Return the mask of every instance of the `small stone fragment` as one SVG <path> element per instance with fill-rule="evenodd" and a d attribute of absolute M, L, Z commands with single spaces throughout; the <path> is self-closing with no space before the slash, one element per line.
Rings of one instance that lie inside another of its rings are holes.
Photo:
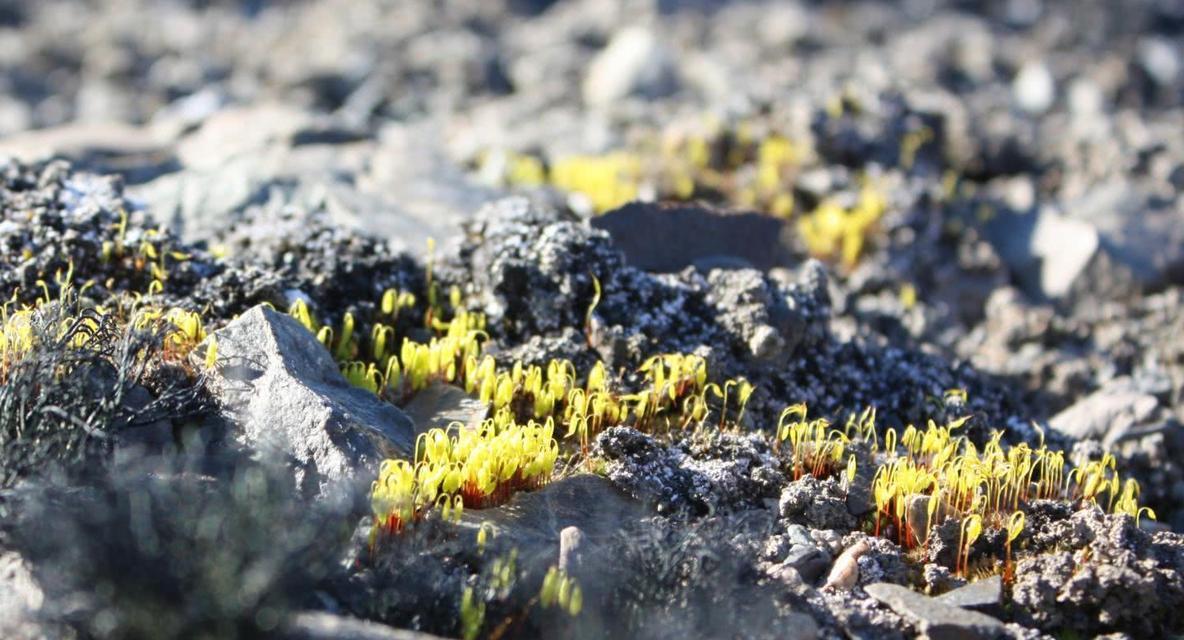
<path fill-rule="evenodd" d="M 793 545 L 781 566 L 791 567 L 796 570 L 803 580 L 812 584 L 820 578 L 831 565 L 831 558 L 826 552 L 812 545 Z"/>
<path fill-rule="evenodd" d="M 1002 597 L 1002 576 L 995 575 L 985 579 L 974 582 L 936 597 L 935 599 L 945 604 L 966 608 L 974 608 L 987 607 L 998 604 Z"/>

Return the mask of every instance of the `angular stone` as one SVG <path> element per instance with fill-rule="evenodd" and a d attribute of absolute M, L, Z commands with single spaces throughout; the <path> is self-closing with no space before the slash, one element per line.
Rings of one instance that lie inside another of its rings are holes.
<path fill-rule="evenodd" d="M 364 390 L 352 386 L 344 379 L 335 362 L 313 335 L 291 317 L 260 304 L 211 335 L 217 343 L 218 361 L 208 387 L 236 424 L 241 440 L 258 449 L 290 458 L 297 464 L 296 481 L 305 491 L 322 495 L 332 486 L 355 483 L 361 487 L 369 483 L 383 458 L 411 455 L 414 445 L 414 425 L 400 410 Z M 205 356 L 205 342 L 194 352 L 195 361 Z"/>
<path fill-rule="evenodd" d="M 207 118 L 198 129 L 179 141 L 177 149 L 178 157 L 186 168 L 204 170 L 216 169 L 236 157 L 271 146 L 285 147 L 293 142 L 299 133 L 313 126 L 313 117 L 298 109 L 276 103 L 263 103 L 249 106 L 226 108 Z"/>
<path fill-rule="evenodd" d="M 887 583 L 875 583 L 864 588 L 868 594 L 897 613 L 913 621 L 920 632 L 932 640 L 984 640 L 997 637 L 1004 629 L 1003 623 L 988 615 L 954 606 L 916 592 L 906 587 Z"/>
<path fill-rule="evenodd" d="M 49 637 L 37 620 L 37 614 L 44 601 L 44 595 L 34 578 L 28 565 L 19 553 L 12 552 L 0 554 L 0 637 L 15 639 Z"/>
<path fill-rule="evenodd" d="M 1100 242 L 1097 230 L 1090 224 L 1049 212 L 1043 212 L 1036 223 L 1031 241 L 1031 251 L 1040 260 L 1039 279 L 1043 294 L 1056 298 L 1069 294 L 1078 278 L 1082 275 L 1098 250 Z"/>
<path fill-rule="evenodd" d="M 790 543 L 794 545 L 813 545 L 814 543 L 809 534 L 809 530 L 805 526 L 798 524 L 790 524 L 786 530 Z"/>
<path fill-rule="evenodd" d="M 1131 385 L 1125 384 L 1124 379 L 1117 379 L 1099 390 L 1075 403 L 1049 419 L 1049 425 L 1059 431 L 1078 439 L 1093 438 L 1102 440 L 1107 447 L 1120 440 L 1134 427 L 1145 423 L 1152 418 L 1158 406 L 1155 396 L 1139 392 Z"/>
<path fill-rule="evenodd" d="M 434 383 L 416 394 L 403 410 L 415 425 L 416 433 L 422 433 L 432 428 L 446 428 L 454 423 L 459 423 L 470 429 L 476 429 L 485 418 L 488 411 L 487 406 L 478 399 L 472 397 L 459 388 L 451 385 Z"/>
<path fill-rule="evenodd" d="M 938 596 L 934 599 L 941 603 L 966 608 L 975 608 L 986 607 L 998 604 L 1002 597 L 1002 578 L 998 574 L 988 578 L 980 580 Z"/>
<path fill-rule="evenodd" d="M 814 584 L 831 566 L 831 558 L 829 554 L 812 545 L 794 545 L 781 565 L 791 567 L 808 583 Z"/>
<path fill-rule="evenodd" d="M 592 219 L 592 227 L 608 231 L 631 265 L 644 270 L 658 272 L 677 272 L 690 265 L 725 268 L 752 267 L 764 269 L 792 264 L 785 222 L 772 216 L 755 213 L 726 213 L 691 205 L 660 205 L 644 203 L 633 203 Z"/>
<path fill-rule="evenodd" d="M 651 31 L 641 27 L 628 27 L 615 34 L 606 48 L 591 61 L 582 89 L 585 104 L 607 107 L 629 96 L 637 96 L 649 98 L 668 95 L 678 88 L 678 77 L 672 54 Z"/>
<path fill-rule="evenodd" d="M 1067 215 L 1050 206 L 1041 207 L 1036 213 L 1001 213 L 987 225 L 987 234 L 1012 272 L 1032 293 L 1055 299 L 1074 299 L 1087 293 L 1120 298 L 1139 290 L 1153 289 L 1179 281 L 1184 275 L 1184 222 L 1174 209 L 1157 204 L 1148 194 L 1128 186 L 1105 183 L 1093 187 L 1084 196 L 1062 204 L 1063 209 L 1073 214 Z"/>
<path fill-rule="evenodd" d="M 284 640 L 433 640 L 440 637 L 426 633 L 393 628 L 376 622 L 320 611 L 306 611 L 294 614 L 278 637 Z"/>

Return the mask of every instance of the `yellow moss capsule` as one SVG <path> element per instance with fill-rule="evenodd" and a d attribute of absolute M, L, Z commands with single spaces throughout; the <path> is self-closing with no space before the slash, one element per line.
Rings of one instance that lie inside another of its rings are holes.
<path fill-rule="evenodd" d="M 218 351 L 216 339 L 211 337 L 209 340 L 206 351 L 204 364 L 206 369 L 211 370 L 215 367 L 217 361 Z"/>

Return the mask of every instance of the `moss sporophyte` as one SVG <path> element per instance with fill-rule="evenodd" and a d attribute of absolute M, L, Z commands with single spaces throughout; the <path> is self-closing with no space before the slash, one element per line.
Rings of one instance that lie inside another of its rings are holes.
<path fill-rule="evenodd" d="M 689 354 L 660 354 L 643 361 L 632 378 L 640 382 L 633 393 L 623 392 L 624 381 L 599 362 L 582 373 L 569 361 L 557 359 L 540 366 L 514 362 L 508 369 L 484 352 L 485 318 L 461 307 L 459 294 L 450 294 L 451 320 L 443 320 L 447 308 L 439 307 L 428 328 L 436 334 L 425 343 L 400 335 L 398 317 L 415 308 L 415 297 L 406 292 L 384 292 L 375 318 L 363 323 L 346 314 L 337 329 L 320 324 L 302 300 L 289 310 L 310 331 L 331 337 L 324 342 L 350 381 L 394 402 L 403 402 L 433 382 L 456 385 L 486 403 L 491 416 L 474 429 L 454 425 L 431 429 L 419 437 L 413 459 L 384 461 L 373 487 L 374 535 L 397 533 L 433 510 L 452 521 L 465 511 L 504 504 L 515 492 L 537 489 L 551 481 L 566 439 L 587 461 L 591 439 L 605 427 L 624 424 L 659 435 L 711 423 L 715 429 L 740 423 L 754 387 L 742 379 L 712 382 L 705 359 Z M 889 535 L 907 550 L 927 543 L 934 528 L 949 520 L 958 521 L 959 537 L 953 570 L 966 573 L 972 563 L 973 545 L 987 531 L 1003 531 L 1004 575 L 1009 575 L 1015 545 L 1022 544 L 1026 508 L 1034 500 L 1058 500 L 1140 518 L 1156 514 L 1138 503 L 1139 483 L 1121 477 L 1112 454 L 1070 465 L 1064 452 L 1027 444 L 1005 445 L 999 430 L 978 446 L 962 433 L 968 418 L 901 429 L 877 427 L 874 408 L 851 416 L 841 427 L 808 415 L 805 404 L 788 406 L 780 415 L 773 440 L 792 478 L 842 476 L 848 488 L 860 477 L 854 447 L 870 449 L 873 468 L 869 488 L 875 506 L 870 527 L 876 535 Z M 16 298 L 0 307 L 0 378 L 35 345 L 37 315 L 51 304 L 76 310 L 57 327 L 71 348 L 86 349 L 91 331 L 110 316 L 135 329 L 162 331 L 162 357 L 181 363 L 208 335 L 199 313 L 149 305 L 140 296 L 124 295 L 99 308 L 79 306 L 67 272 L 56 277 L 59 295 L 52 299 L 45 283 L 35 304 L 17 307 Z M 206 341 L 205 367 L 215 367 L 218 357 L 216 342 Z M 910 511 L 924 508 L 923 519 Z"/>
<path fill-rule="evenodd" d="M 889 523 L 896 541 L 907 550 L 928 541 L 932 529 L 950 518 L 960 521 L 959 545 L 954 570 L 965 573 L 969 565 L 972 546 L 986 528 L 1006 532 L 1006 566 L 1011 563 L 1012 545 L 1021 535 L 1025 522 L 1023 510 L 1032 500 L 1049 499 L 1097 506 L 1109 512 L 1125 514 L 1137 520 L 1144 515 L 1154 518 L 1154 511 L 1137 504 L 1138 484 L 1132 479 L 1122 480 L 1116 470 L 1116 459 L 1110 454 L 1068 469 L 1064 452 L 1048 449 L 1043 443 L 1034 448 L 1027 444 L 1004 446 L 998 430 L 979 449 L 965 436 L 956 435 L 969 418 L 956 419 L 942 426 L 930 421 L 923 431 L 909 424 L 898 439 L 896 429 L 886 429 L 882 440 L 878 439 L 874 411 L 868 410 L 851 418 L 843 428 L 832 427 L 825 419 L 809 420 L 803 405 L 796 405 L 783 412 L 777 438 L 791 447 L 789 464 L 796 479 L 806 472 L 822 478 L 838 471 L 845 448 L 856 442 L 868 443 L 879 461 L 870 486 L 875 507 L 873 533 L 881 536 Z M 909 512 L 923 503 L 926 512 L 922 521 Z M 849 461 L 848 481 L 854 478 L 853 462 Z M 923 522 L 922 530 L 913 530 L 916 522 Z"/>
<path fill-rule="evenodd" d="M 669 433 L 714 422 L 715 429 L 740 423 L 754 387 L 743 379 L 711 382 L 705 359 L 689 354 L 661 354 L 645 360 L 635 373 L 641 387 L 632 393 L 621 391 L 622 382 L 600 362 L 581 374 L 570 360 L 556 359 L 541 365 L 500 365 L 485 351 L 485 317 L 461 308 L 459 294 L 449 295 L 452 319 L 444 320 L 448 308 L 438 308 L 429 328 L 436 334 L 424 344 L 402 335 L 399 349 L 392 347 L 399 337 L 395 316 L 415 306 L 414 296 L 390 290 L 382 296 L 379 318 L 366 327 L 347 316 L 325 345 L 339 358 L 348 381 L 399 404 L 434 382 L 458 386 L 485 403 L 491 416 L 476 429 L 436 428 L 421 436 L 413 461 L 387 461 L 373 490 L 376 531 L 396 533 L 435 507 L 453 518 L 463 510 L 503 504 L 514 492 L 535 489 L 549 481 L 566 439 L 587 461 L 592 438 L 608 426 L 627 425 L 653 433 Z M 870 488 L 875 507 L 871 528 L 876 535 L 889 534 L 907 550 L 928 541 L 930 530 L 951 518 L 960 521 L 962 531 L 955 569 L 964 572 L 969 564 L 973 542 L 986 530 L 1007 530 L 1008 558 L 1023 529 L 1023 519 L 1016 516 L 1032 499 L 1055 499 L 1092 504 L 1137 518 L 1154 513 L 1137 504 L 1138 483 L 1119 479 L 1113 455 L 1069 468 L 1064 453 L 1043 446 L 1003 445 L 1000 431 L 979 447 L 959 433 L 968 419 L 899 430 L 878 428 L 874 409 L 868 408 L 838 428 L 825 419 L 811 419 L 801 403 L 781 412 L 773 445 L 784 449 L 789 474 L 796 480 L 807 474 L 820 478 L 842 474 L 848 486 L 857 480 L 858 465 L 851 449 L 856 442 L 869 447 L 874 457 Z M 290 312 L 311 330 L 326 333 L 304 303 L 296 302 Z M 910 510 L 925 508 L 922 521 Z"/>

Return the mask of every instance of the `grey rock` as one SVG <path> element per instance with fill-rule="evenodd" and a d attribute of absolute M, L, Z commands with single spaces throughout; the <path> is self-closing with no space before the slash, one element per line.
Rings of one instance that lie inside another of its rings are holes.
<path fill-rule="evenodd" d="M 761 553 L 761 558 L 767 562 L 773 563 L 782 561 L 785 557 L 792 544 L 785 535 L 771 535 L 764 543 Z"/>
<path fill-rule="evenodd" d="M 1184 567 L 1180 534 L 1166 532 L 1151 534 L 1140 529 L 1129 516 L 1106 515 L 1097 507 L 1078 510 L 1069 517 L 1032 524 L 1030 547 L 1040 551 L 1017 561 L 1010 595 L 1016 621 L 1028 626 L 1062 629 L 1083 636 L 1119 631 L 1134 637 L 1157 637 L 1177 622 L 1184 603 L 1184 588 L 1177 578 Z"/>
<path fill-rule="evenodd" d="M 671 94 L 678 88 L 678 76 L 673 56 L 652 31 L 642 27 L 628 27 L 615 34 L 607 46 L 590 62 L 582 89 L 585 104 L 604 108 L 630 96 L 653 98 Z"/>
<path fill-rule="evenodd" d="M 1041 292 L 1051 297 L 1062 297 L 1069 293 L 1098 250 L 1100 241 L 1097 230 L 1087 223 L 1065 217 L 1050 211 L 1044 211 L 1039 215 L 1031 240 L 1031 253 L 1039 259 L 1039 280 Z"/>
<path fill-rule="evenodd" d="M 314 121 L 311 115 L 297 108 L 273 103 L 265 103 L 248 106 L 223 109 L 206 119 L 198 129 L 178 142 L 177 153 L 182 164 L 188 169 L 207 170 L 216 169 L 233 159 L 270 147 L 284 147 L 290 145 L 298 134 L 313 126 Z"/>
<path fill-rule="evenodd" d="M 13 552 L 0 553 L 0 637 L 18 640 L 48 637 L 47 632 L 37 621 L 36 616 L 44 601 L 44 594 L 36 582 L 28 566 L 20 554 Z"/>
<path fill-rule="evenodd" d="M 792 590 L 797 591 L 807 586 L 805 581 L 798 571 L 791 566 L 783 564 L 772 564 L 765 567 L 766 573 L 772 578 Z"/>
<path fill-rule="evenodd" d="M 966 580 L 956 575 L 946 566 L 930 562 L 925 565 L 922 572 L 924 586 L 929 593 L 939 593 L 948 592 L 966 586 Z"/>
<path fill-rule="evenodd" d="M 987 607 L 999 604 L 1002 598 L 1002 576 L 994 575 L 940 595 L 934 598 L 938 601 L 949 605 L 966 608 L 976 608 Z"/>
<path fill-rule="evenodd" d="M 1093 438 L 1102 440 L 1104 445 L 1109 446 L 1120 440 L 1135 427 L 1147 423 L 1155 414 L 1159 404 L 1155 396 L 1138 391 L 1128 380 L 1119 378 L 1075 403 L 1049 419 L 1049 425 L 1058 431 L 1079 439 Z"/>
<path fill-rule="evenodd" d="M 605 461 L 604 473 L 615 484 L 639 499 L 655 501 L 659 513 L 686 511 L 702 513 L 720 513 L 742 508 L 764 507 L 764 499 L 773 497 L 786 480 L 779 470 L 779 463 L 760 436 L 721 434 L 692 448 L 666 445 L 652 437 L 627 426 L 605 429 L 594 441 L 593 454 Z"/>
<path fill-rule="evenodd" d="M 432 124 L 389 125 L 373 137 L 291 109 L 263 106 L 219 111 L 177 144 L 183 168 L 130 189 L 130 194 L 143 203 L 175 232 L 190 240 L 220 240 L 246 217 L 246 211 L 263 210 L 256 218 L 280 218 L 294 210 L 303 215 L 325 212 L 332 222 L 360 233 L 381 237 L 417 253 L 425 252 L 428 237 L 443 241 L 459 232 L 459 224 L 495 193 L 474 183 L 446 154 L 438 127 Z"/>
<path fill-rule="evenodd" d="M 383 458 L 411 455 L 414 445 L 414 425 L 399 409 L 347 383 L 329 354 L 315 338 L 293 318 L 264 306 L 256 306 L 210 336 L 218 345 L 218 362 L 208 384 L 213 394 L 236 424 L 242 441 L 262 451 L 288 457 L 296 463 L 296 483 L 309 493 L 325 494 L 332 487 L 369 484 Z M 205 354 L 205 346 L 199 346 L 195 353 Z"/>
<path fill-rule="evenodd" d="M 1158 203 L 1158 198 L 1124 178 L 1108 180 L 1091 185 L 1085 193 L 1068 203 L 1065 207 L 1074 217 L 1093 226 L 1099 234 L 1101 251 L 1110 264 L 1102 264 L 1095 277 L 1118 282 L 1104 283 L 1120 289 L 1125 279 L 1144 289 L 1150 289 L 1181 280 L 1184 275 L 1184 219 L 1175 207 Z"/>
<path fill-rule="evenodd" d="M 707 280 L 710 287 L 706 300 L 718 311 L 717 320 L 736 339 L 738 347 L 746 348 L 754 360 L 774 364 L 784 363 L 792 357 L 806 336 L 810 318 L 800 310 L 797 299 L 787 295 L 760 272 L 751 268 L 733 271 L 715 270 L 709 273 Z"/>
<path fill-rule="evenodd" d="M 832 560 L 829 554 L 815 546 L 809 545 L 794 545 L 782 563 L 785 566 L 794 568 L 805 582 L 812 584 L 816 583 L 830 568 Z"/>
<path fill-rule="evenodd" d="M 782 491 L 779 502 L 779 512 L 782 518 L 818 529 L 837 529 L 848 530 L 855 527 L 856 521 L 847 509 L 845 496 L 834 477 L 822 482 L 809 475 L 801 479 L 790 483 Z"/>
<path fill-rule="evenodd" d="M 278 637 L 287 640 L 432 640 L 440 637 L 416 631 L 397 629 L 375 622 L 322 611 L 304 611 L 293 614 Z"/>
<path fill-rule="evenodd" d="M 391 124 L 380 130 L 374 154 L 366 158 L 366 169 L 356 180 L 357 192 L 377 198 L 381 206 L 370 206 L 360 211 L 353 207 L 357 219 L 355 226 L 368 233 L 402 243 L 408 250 L 423 254 L 428 237 L 441 242 L 459 235 L 462 222 L 469 219 L 476 210 L 499 195 L 498 191 L 479 184 L 451 156 L 443 144 L 447 131 L 445 124 L 430 121 L 416 124 Z M 354 203 L 344 202 L 348 209 Z"/>
<path fill-rule="evenodd" d="M 403 410 L 415 425 L 416 433 L 422 433 L 432 428 L 446 428 L 456 422 L 470 429 L 476 429 L 486 417 L 489 409 L 480 400 L 472 397 L 456 386 L 439 383 L 434 383 L 415 394 L 411 401 L 404 406 Z"/>
<path fill-rule="evenodd" d="M 1140 42 L 1137 49 L 1137 58 L 1140 65 L 1157 84 L 1170 86 L 1175 82 L 1181 71 L 1181 54 L 1179 44 L 1163 38 L 1151 37 Z"/>
<path fill-rule="evenodd" d="M 789 542 L 794 545 L 813 545 L 814 541 L 810 536 L 809 531 L 806 527 L 800 524 L 790 524 L 786 529 Z"/>
<path fill-rule="evenodd" d="M 1035 61 L 1026 63 L 1020 68 L 1013 81 L 1012 86 L 1013 98 L 1018 106 L 1029 113 L 1036 115 L 1046 112 L 1052 105 L 1056 97 L 1056 84 L 1051 72 L 1046 65 L 1041 62 Z"/>
<path fill-rule="evenodd" d="M 961 640 L 988 639 L 1000 636 L 1004 629 L 1003 623 L 988 615 L 950 605 L 898 585 L 886 583 L 877 583 L 863 587 L 867 593 L 899 614 L 913 621 L 921 633 L 934 640 Z"/>
<path fill-rule="evenodd" d="M 122 175 L 129 183 L 143 182 L 176 168 L 175 153 L 170 144 L 150 129 L 114 122 L 87 122 L 19 133 L 5 137 L 0 143 L 0 158 L 8 157 L 27 162 L 43 161 L 52 158 L 67 158 L 81 168 L 101 173 L 114 173 Z"/>
<path fill-rule="evenodd" d="M 988 226 L 988 234 L 1000 255 L 1029 291 L 1036 295 L 1051 298 L 1063 298 L 1080 289 L 1089 272 L 1089 268 L 1100 253 L 1101 239 L 1098 230 L 1090 223 L 1063 215 L 1046 206 L 1037 212 L 1017 214 L 1006 213 L 995 218 Z"/>
<path fill-rule="evenodd" d="M 727 213 L 693 205 L 662 205 L 646 203 L 632 203 L 592 219 L 592 227 L 607 231 L 618 248 L 624 252 L 628 263 L 640 269 L 657 272 L 677 272 L 690 265 L 709 262 L 723 266 L 730 258 L 733 264 L 765 269 L 793 264 L 785 221 L 771 216 L 754 213 Z"/>

